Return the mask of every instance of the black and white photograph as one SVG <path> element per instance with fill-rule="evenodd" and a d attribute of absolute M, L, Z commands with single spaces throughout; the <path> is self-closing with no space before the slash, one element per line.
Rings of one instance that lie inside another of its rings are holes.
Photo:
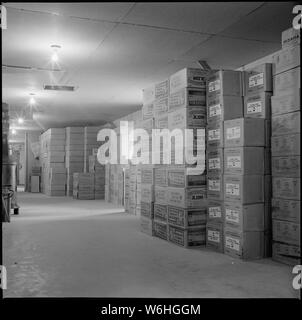
<path fill-rule="evenodd" d="M 302 5 L 297 2 L 5 2 L 1 3 L 2 65 L 2 218 L 1 303 L 8 305 L 14 301 L 28 301 L 34 310 L 35 301 L 100 299 L 93 319 L 105 319 L 110 316 L 116 319 L 178 315 L 182 318 L 202 316 L 202 302 L 218 300 L 300 300 L 301 282 L 300 219 L 300 118 L 301 95 L 300 72 L 300 35 L 302 20 Z M 136 306 L 145 299 L 150 302 Z"/>

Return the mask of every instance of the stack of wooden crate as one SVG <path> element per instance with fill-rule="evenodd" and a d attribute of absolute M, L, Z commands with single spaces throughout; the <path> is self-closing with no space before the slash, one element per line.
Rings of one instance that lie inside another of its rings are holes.
<path fill-rule="evenodd" d="M 282 32 L 282 49 L 277 53 L 273 57 L 274 66 L 273 70 L 274 78 L 274 94 L 272 97 L 272 170 L 273 188 L 272 206 L 273 226 L 273 259 L 288 264 L 296 265 L 300 263 L 300 257 L 301 253 L 300 246 L 300 168 L 301 161 L 300 150 L 300 136 L 301 132 L 300 123 L 300 103 L 301 97 L 300 74 L 300 30 L 290 29 Z"/>
<path fill-rule="evenodd" d="M 67 181 L 66 196 L 73 196 L 73 174 L 79 172 L 79 173 L 83 172 L 84 168 L 84 127 L 66 127 L 66 153 L 65 164 L 67 172 Z"/>

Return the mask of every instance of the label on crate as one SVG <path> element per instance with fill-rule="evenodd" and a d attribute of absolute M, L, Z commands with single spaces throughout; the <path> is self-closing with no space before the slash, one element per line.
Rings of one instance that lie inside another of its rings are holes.
<path fill-rule="evenodd" d="M 167 207 L 166 205 L 154 204 L 154 219 L 158 219 L 158 220 L 166 222 L 167 220 Z"/>
<path fill-rule="evenodd" d="M 209 130 L 208 133 L 208 140 L 211 141 L 216 140 L 220 140 L 220 129 L 212 129 L 214 130 Z"/>
<path fill-rule="evenodd" d="M 259 73 L 250 77 L 249 78 L 249 88 L 255 87 L 256 86 L 263 85 L 264 83 L 264 75 L 263 73 Z"/>
<path fill-rule="evenodd" d="M 227 183 L 226 184 L 226 194 L 235 196 L 239 196 L 240 194 L 240 188 L 239 184 Z"/>
<path fill-rule="evenodd" d="M 230 236 L 226 236 L 225 239 L 225 246 L 228 248 L 239 252 L 240 250 L 240 240 L 236 238 Z"/>
<path fill-rule="evenodd" d="M 209 241 L 219 243 L 220 243 L 220 232 L 215 230 L 208 230 L 207 235 L 208 242 Z"/>
<path fill-rule="evenodd" d="M 259 101 L 258 101 L 247 103 L 247 113 L 249 114 L 258 113 L 262 112 L 262 104 L 261 100 Z"/>
<path fill-rule="evenodd" d="M 217 104 L 217 105 L 210 106 L 209 109 L 209 116 L 212 117 L 217 116 L 222 114 L 222 111 L 221 104 Z"/>
<path fill-rule="evenodd" d="M 212 92 L 220 90 L 221 88 L 220 80 L 219 79 L 211 82 L 209 82 L 208 89 L 209 87 L 209 92 Z"/>
<path fill-rule="evenodd" d="M 230 156 L 228 157 L 227 158 L 227 167 L 230 168 L 241 168 L 241 157 L 239 156 Z"/>
<path fill-rule="evenodd" d="M 240 138 L 240 127 L 230 127 L 232 128 L 227 128 L 226 135 L 228 140 L 236 139 Z"/>
<path fill-rule="evenodd" d="M 240 211 L 232 209 L 226 209 L 226 211 L 225 216 L 227 221 L 234 223 L 239 224 L 239 219 Z"/>
<path fill-rule="evenodd" d="M 212 179 L 208 179 L 208 189 L 212 191 L 220 191 L 220 180 L 214 179 L 216 180 Z"/>
<path fill-rule="evenodd" d="M 209 217 L 212 218 L 221 218 L 222 216 L 221 211 L 221 207 L 219 206 L 215 207 L 209 207 Z"/>
<path fill-rule="evenodd" d="M 210 158 L 209 161 L 209 168 L 210 170 L 219 169 L 221 168 L 220 163 L 220 158 Z"/>

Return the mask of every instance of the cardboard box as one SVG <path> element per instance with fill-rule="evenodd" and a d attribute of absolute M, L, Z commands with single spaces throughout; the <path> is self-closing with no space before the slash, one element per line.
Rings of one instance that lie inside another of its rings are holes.
<path fill-rule="evenodd" d="M 272 179 L 273 195 L 274 198 L 286 199 L 291 200 L 300 200 L 300 178 L 275 177 L 273 175 Z"/>
<path fill-rule="evenodd" d="M 270 119 L 271 115 L 271 98 L 272 94 L 269 92 L 256 92 L 244 97 L 244 117 L 249 118 L 257 118 Z"/>
<path fill-rule="evenodd" d="M 235 148 L 224 148 L 224 174 L 233 174 L 254 175 L 259 175 L 264 174 L 264 148 L 260 147 L 239 147 Z"/>
<path fill-rule="evenodd" d="M 273 176 L 294 177 L 300 177 L 300 171 L 301 173 L 300 167 L 300 163 L 301 159 L 300 156 L 286 156 L 282 157 L 272 157 L 272 174 Z"/>
<path fill-rule="evenodd" d="M 219 95 L 211 99 L 207 99 L 207 122 L 210 123 L 238 118 L 243 117 L 243 100 L 241 96 L 231 96 Z"/>
<path fill-rule="evenodd" d="M 145 184 L 149 184 L 153 185 L 154 183 L 154 169 L 153 165 L 142 165 L 141 170 L 141 183 Z"/>
<path fill-rule="evenodd" d="M 154 170 L 154 182 L 155 186 L 160 186 L 164 187 L 168 186 L 168 174 L 167 167 L 156 167 Z"/>
<path fill-rule="evenodd" d="M 171 206 L 174 206 L 184 208 L 198 208 L 202 207 L 206 205 L 206 187 L 182 188 L 178 188 L 168 187 L 167 190 L 167 204 Z"/>
<path fill-rule="evenodd" d="M 224 123 L 222 122 L 217 122 L 215 123 L 209 124 L 207 128 L 207 148 L 215 148 L 215 149 L 224 147 Z"/>
<path fill-rule="evenodd" d="M 207 84 L 207 98 L 212 99 L 218 96 L 243 96 L 242 79 L 242 71 L 224 70 L 218 70 L 208 77 Z"/>
<path fill-rule="evenodd" d="M 168 113 L 169 105 L 168 101 L 169 101 L 168 97 L 161 97 L 163 98 L 159 98 L 154 101 L 154 111 L 153 113 L 155 118 L 160 117 L 167 114 Z"/>
<path fill-rule="evenodd" d="M 168 173 L 168 186 L 171 187 L 177 187 L 181 188 L 190 187 L 197 187 L 201 186 L 206 185 L 206 177 L 205 173 L 196 175 L 195 174 L 191 174 L 190 169 L 185 167 L 180 168 L 176 167 L 172 167 L 167 169 Z"/>
<path fill-rule="evenodd" d="M 301 262 L 301 251 L 300 246 L 297 246 L 289 244 L 284 243 L 274 242 L 273 245 L 273 256 L 272 254 L 273 260 L 290 265 L 294 266 L 295 265 L 299 265 Z"/>
<path fill-rule="evenodd" d="M 209 175 L 208 173 L 207 178 L 207 195 L 209 199 L 223 200 L 224 196 L 223 191 L 223 175 Z"/>
<path fill-rule="evenodd" d="M 163 114 L 163 115 L 156 117 L 154 121 L 154 128 L 157 129 L 168 129 L 168 114 Z"/>
<path fill-rule="evenodd" d="M 154 232 L 153 229 L 153 225 L 154 221 L 145 217 L 141 216 L 140 219 L 140 228 L 141 232 L 142 232 L 151 236 L 153 236 Z"/>
<path fill-rule="evenodd" d="M 300 48 L 301 47 L 297 46 L 296 47 L 286 48 L 279 51 L 275 54 L 272 56 L 273 68 L 273 75 L 275 75 L 289 70 L 297 67 L 300 66 Z"/>
<path fill-rule="evenodd" d="M 295 112 L 279 115 L 277 115 L 272 117 L 272 135 L 275 136 L 282 135 L 286 135 L 296 133 L 300 133 L 300 110 L 299 112 Z"/>
<path fill-rule="evenodd" d="M 186 68 L 177 72 L 171 76 L 170 77 L 170 94 L 172 94 L 184 88 L 198 88 L 205 89 L 206 83 L 206 77 L 208 73 L 208 72 L 198 68 Z"/>
<path fill-rule="evenodd" d="M 290 92 L 296 91 L 296 92 L 300 90 L 301 86 L 300 85 L 300 67 L 299 67 L 283 72 L 274 76 L 274 95 L 277 96 L 281 96 L 285 95 Z"/>
<path fill-rule="evenodd" d="M 159 99 L 163 97 L 168 97 L 169 93 L 169 79 L 166 80 L 155 84 L 155 91 L 154 95 L 155 99 Z"/>
<path fill-rule="evenodd" d="M 244 73 L 244 83 L 245 89 L 244 96 L 248 95 L 253 94 L 256 92 L 272 92 L 273 90 L 272 75 L 272 64 L 270 63 L 265 63 L 251 69 L 247 70 Z"/>
<path fill-rule="evenodd" d="M 170 225 L 177 226 L 183 228 L 187 228 L 195 226 L 202 225 L 206 223 L 207 215 L 207 210 L 206 206 L 202 208 L 194 209 L 186 209 L 177 207 L 169 206 L 168 207 L 168 224 Z"/>
<path fill-rule="evenodd" d="M 224 202 L 222 201 L 209 199 L 208 201 L 207 216 L 209 222 L 217 223 L 220 224 L 224 223 Z"/>
<path fill-rule="evenodd" d="M 163 222 L 167 223 L 168 217 L 168 207 L 167 205 L 157 204 L 159 203 L 154 203 L 154 220 Z"/>
<path fill-rule="evenodd" d="M 168 240 L 168 225 L 165 223 L 159 221 L 155 221 L 154 219 L 153 226 L 153 235 L 156 237 L 166 240 Z"/>
<path fill-rule="evenodd" d="M 271 144 L 272 156 L 283 156 L 300 155 L 300 134 L 289 134 L 291 135 L 276 136 L 271 138 Z"/>
<path fill-rule="evenodd" d="M 300 111 L 301 104 L 300 99 L 300 91 L 294 91 L 281 96 L 271 96 L 272 114 L 273 116 L 292 112 L 299 111 Z"/>
<path fill-rule="evenodd" d="M 141 111 L 142 109 L 142 118 L 143 120 L 147 120 L 154 117 L 154 102 L 148 102 L 150 103 L 145 103 L 142 108 Z"/>
<path fill-rule="evenodd" d="M 169 99 L 169 112 L 174 110 L 178 108 L 184 108 L 192 106 L 202 106 L 206 107 L 206 95 L 205 90 L 201 89 L 185 88 L 178 91 L 170 94 Z"/>
<path fill-rule="evenodd" d="M 169 236 L 168 240 L 173 243 L 186 248 L 203 246 L 205 244 L 206 238 L 206 228 L 205 223 L 204 225 L 188 228 L 190 229 L 185 229 L 178 227 L 173 226 L 169 226 Z"/>
<path fill-rule="evenodd" d="M 273 220 L 273 239 L 274 241 L 283 242 L 290 244 L 300 246 L 300 224 L 295 223 L 281 220 Z"/>
<path fill-rule="evenodd" d="M 224 241 L 223 239 L 224 235 L 224 231 L 223 224 L 219 224 L 213 223 L 208 222 L 206 228 L 206 247 L 219 252 L 223 253 L 224 249 Z"/>
<path fill-rule="evenodd" d="M 224 122 L 224 147 L 228 148 L 235 147 L 261 147 L 265 146 L 266 141 L 265 140 L 265 119 L 243 118 L 240 119 L 228 120 Z"/>
<path fill-rule="evenodd" d="M 168 195 L 168 191 L 167 187 L 155 186 L 154 194 L 155 202 L 158 204 L 167 205 L 168 199 L 167 200 Z"/>
<path fill-rule="evenodd" d="M 150 184 L 141 184 L 141 201 L 144 202 L 150 202 L 148 203 L 154 202 L 154 185 Z"/>
<path fill-rule="evenodd" d="M 205 128 L 206 126 L 206 108 L 204 107 L 189 107 L 185 108 L 180 108 L 170 111 L 168 115 L 168 127 L 170 130 L 177 129 L 184 129 Z"/>
<path fill-rule="evenodd" d="M 152 85 L 144 89 L 143 90 L 143 105 L 144 103 L 153 102 L 155 99 L 155 85 Z"/>
<path fill-rule="evenodd" d="M 282 32 L 281 41 L 282 39 L 282 48 L 288 48 L 301 45 L 300 44 L 300 30 L 294 29 L 295 28 L 290 28 Z"/>
<path fill-rule="evenodd" d="M 224 199 L 228 201 L 236 201 L 242 204 L 248 204 L 264 202 L 264 179 L 263 175 L 224 175 L 223 184 L 224 182 Z"/>
<path fill-rule="evenodd" d="M 229 226 L 232 228 L 237 229 L 241 232 L 252 231 L 264 231 L 264 204 L 262 203 L 255 204 L 243 205 L 241 203 L 225 201 L 224 205 L 225 213 L 224 211 L 225 221 L 225 226 Z"/>
<path fill-rule="evenodd" d="M 300 224 L 300 214 L 301 206 L 300 201 L 294 200 L 279 199 L 273 198 L 272 201 L 272 218 L 278 220 L 283 220 Z"/>
<path fill-rule="evenodd" d="M 225 227 L 224 240 L 224 253 L 233 257 L 244 259 L 260 259 L 264 257 L 264 231 L 254 231 L 240 232 L 229 227 Z"/>
<path fill-rule="evenodd" d="M 140 212 L 141 216 L 151 219 L 153 219 L 154 215 L 154 204 L 149 202 L 140 202 Z"/>
<path fill-rule="evenodd" d="M 207 162 L 206 160 L 207 168 L 207 173 L 209 174 L 213 174 L 218 175 L 223 174 L 223 166 L 224 168 L 223 161 L 223 155 L 224 153 L 222 148 L 217 148 L 219 149 L 209 149 L 207 152 Z"/>

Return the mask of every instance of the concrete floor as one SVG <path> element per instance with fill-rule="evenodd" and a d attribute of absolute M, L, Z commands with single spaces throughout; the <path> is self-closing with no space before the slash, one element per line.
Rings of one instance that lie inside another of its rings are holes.
<path fill-rule="evenodd" d="M 298 293 L 292 289 L 292 278 L 291 267 L 274 262 L 269 259 L 253 262 L 244 262 L 203 248 L 196 250 L 185 249 L 159 239 L 150 237 L 140 232 L 138 217 L 125 214 L 122 209 L 100 200 L 93 201 L 75 200 L 71 198 L 48 197 L 41 194 L 19 193 L 20 216 L 12 216 L 11 223 L 3 224 L 3 257 L 8 276 L 8 289 L 4 292 L 5 297 L 196 297 L 200 298 L 221 297 L 235 298 L 254 297 L 298 297 Z"/>

